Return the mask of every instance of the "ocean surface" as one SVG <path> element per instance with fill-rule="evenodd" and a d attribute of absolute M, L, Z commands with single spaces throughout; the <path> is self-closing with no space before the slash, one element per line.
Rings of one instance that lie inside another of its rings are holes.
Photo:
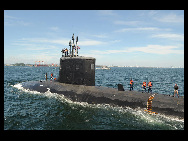
<path fill-rule="evenodd" d="M 23 82 L 36 80 L 37 81 L 45 79 L 45 73 L 48 72 L 48 79 L 50 78 L 50 74 L 53 73 L 55 78 L 58 78 L 59 71 L 59 67 L 33 67 L 5 66 L 4 69 L 4 130 L 184 130 L 184 119 L 179 119 L 176 117 L 170 117 L 163 115 L 150 115 L 144 112 L 144 110 L 139 108 L 135 109 L 118 107 L 111 106 L 107 104 L 90 104 L 83 102 L 73 102 L 65 97 L 51 92 L 40 93 L 35 91 L 29 91 L 22 88 L 21 83 Z M 179 87 L 179 95 L 184 96 L 184 68 L 118 68 L 114 67 L 109 70 L 96 70 L 96 74 L 95 85 L 116 88 L 118 83 L 122 84 L 127 91 L 128 89 L 130 78 L 132 78 L 134 82 L 134 91 L 142 91 L 141 87 L 143 80 L 147 82 L 152 81 L 153 85 L 153 93 L 173 95 L 173 87 L 176 82 Z"/>

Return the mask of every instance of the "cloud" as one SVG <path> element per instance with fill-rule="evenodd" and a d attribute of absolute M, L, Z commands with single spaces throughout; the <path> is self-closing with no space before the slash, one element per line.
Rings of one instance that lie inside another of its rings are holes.
<path fill-rule="evenodd" d="M 133 26 L 140 24 L 142 22 L 140 21 L 114 21 L 114 24 L 121 25 L 135 25 Z"/>
<path fill-rule="evenodd" d="M 8 15 L 5 13 L 4 16 L 5 19 L 17 19 L 19 18 Z"/>
<path fill-rule="evenodd" d="M 160 22 L 173 23 L 183 23 L 184 21 L 184 15 L 179 15 L 172 13 L 168 13 L 170 14 L 161 15 L 161 14 L 154 17 L 154 19 Z"/>
<path fill-rule="evenodd" d="M 162 38 L 174 40 L 179 40 L 183 41 L 184 39 L 184 35 L 182 34 L 172 34 L 168 33 L 170 34 L 156 34 L 151 36 L 154 38 Z"/>
<path fill-rule="evenodd" d="M 14 46 L 23 47 L 23 50 L 31 50 L 35 51 L 44 50 L 54 49 L 58 49 L 58 45 L 59 46 L 63 47 L 61 48 L 68 47 L 70 39 L 66 38 L 57 39 L 41 38 L 23 38 L 11 44 Z M 79 42 L 78 43 L 79 46 L 90 46 L 103 45 L 108 43 L 106 42 L 104 42 L 96 40 L 89 39 L 85 39 Z"/>
<path fill-rule="evenodd" d="M 158 54 L 162 55 L 167 54 L 184 54 L 184 50 L 178 50 L 179 47 L 175 46 L 170 46 L 154 45 L 148 45 L 144 47 L 131 47 L 127 48 L 127 46 L 125 49 L 113 50 L 108 50 L 102 51 L 96 50 L 92 50 L 92 53 L 102 55 L 103 53 L 103 55 L 107 54 L 120 53 L 140 52 L 152 54 Z"/>
<path fill-rule="evenodd" d="M 117 16 L 117 14 L 112 10 L 100 10 L 98 11 L 100 15 L 107 16 Z"/>
<path fill-rule="evenodd" d="M 171 10 L 170 12 L 166 10 L 151 10 L 149 11 L 148 10 L 141 12 L 142 14 L 142 16 L 149 17 L 147 18 L 152 19 L 159 22 L 166 23 L 184 23 L 184 11 L 182 10 Z M 183 14 L 178 14 L 181 12 Z"/>
<path fill-rule="evenodd" d="M 50 50 L 59 49 L 55 46 L 54 46 L 49 45 L 49 46 L 42 47 L 40 46 L 41 47 L 37 46 L 33 47 L 35 46 L 29 47 L 24 48 L 24 50 L 37 51 L 46 50 Z"/>
<path fill-rule="evenodd" d="M 23 26 L 28 26 L 32 24 L 32 23 L 24 21 L 22 19 L 15 17 L 5 14 L 4 15 L 4 25 L 7 26 L 18 26 L 16 25 Z"/>
<path fill-rule="evenodd" d="M 53 31 L 59 31 L 59 27 L 55 26 L 53 27 L 48 28 Z"/>
<path fill-rule="evenodd" d="M 175 50 L 179 47 L 175 46 L 169 46 L 153 45 L 148 45 L 145 47 L 136 47 L 130 48 L 131 53 L 132 52 L 137 51 L 146 53 L 159 54 L 175 54 L 173 53 L 178 54 L 182 54 L 185 52 L 182 50 Z"/>
<path fill-rule="evenodd" d="M 45 45 L 50 43 L 62 45 L 68 45 L 70 39 L 66 38 L 55 39 L 43 38 L 23 38 L 21 39 L 17 40 L 19 41 L 14 42 L 18 45 L 31 44 L 31 45 L 34 44 L 41 44 L 39 45 L 44 44 L 45 44 Z"/>
<path fill-rule="evenodd" d="M 91 35 L 98 38 L 105 38 L 109 37 L 105 34 L 97 34 L 95 35 Z"/>
<path fill-rule="evenodd" d="M 95 40 L 85 40 L 87 41 L 83 41 L 79 42 L 79 45 L 82 46 L 88 46 L 101 45 L 105 44 L 105 42 L 103 42 Z"/>
<path fill-rule="evenodd" d="M 151 31 L 162 30 L 160 28 L 154 27 L 141 27 L 139 28 L 125 28 L 118 30 L 114 31 L 117 32 L 121 32 L 134 31 Z"/>
<path fill-rule="evenodd" d="M 159 11 L 153 10 L 149 11 L 148 14 L 149 16 L 153 16 L 159 13 L 157 12 Z"/>

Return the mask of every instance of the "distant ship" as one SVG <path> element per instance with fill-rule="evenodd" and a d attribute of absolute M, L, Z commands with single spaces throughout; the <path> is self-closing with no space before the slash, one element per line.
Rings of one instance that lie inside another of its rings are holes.
<path fill-rule="evenodd" d="M 44 61 L 37 61 L 35 61 L 35 63 L 36 64 L 33 66 L 38 67 L 44 66 L 47 67 L 49 65 L 44 64 Z M 39 62 L 39 65 L 38 63 L 37 65 L 36 63 L 38 62 Z M 41 65 L 40 63 L 41 62 L 43 63 Z"/>
<path fill-rule="evenodd" d="M 106 66 L 103 66 L 99 68 L 95 68 L 97 69 L 101 69 L 106 70 L 110 69 L 110 68 Z"/>
<path fill-rule="evenodd" d="M 40 65 L 42 64 L 39 65 L 35 65 L 35 67 L 44 67 L 42 66 L 48 67 L 48 65 L 42 65 L 44 64 Z"/>

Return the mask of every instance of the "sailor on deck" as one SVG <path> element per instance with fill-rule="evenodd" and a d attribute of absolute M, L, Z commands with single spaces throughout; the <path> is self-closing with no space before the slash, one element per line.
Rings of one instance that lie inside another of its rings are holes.
<path fill-rule="evenodd" d="M 152 88 L 151 90 L 152 86 L 152 83 L 153 82 L 149 81 L 148 85 L 149 89 L 148 87 L 148 93 L 151 92 L 152 94 Z"/>
<path fill-rule="evenodd" d="M 144 81 L 142 85 L 142 89 L 143 87 L 142 92 L 142 94 L 144 89 L 146 93 L 146 82 Z"/>
<path fill-rule="evenodd" d="M 133 80 L 131 78 L 130 83 L 130 92 L 132 88 L 133 91 Z"/>

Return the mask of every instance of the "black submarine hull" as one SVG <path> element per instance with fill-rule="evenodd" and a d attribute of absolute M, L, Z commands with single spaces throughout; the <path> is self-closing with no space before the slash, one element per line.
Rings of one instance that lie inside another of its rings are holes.
<path fill-rule="evenodd" d="M 108 104 L 112 105 L 117 106 L 136 108 L 140 107 L 141 108 L 146 108 L 147 106 L 147 101 L 149 97 L 152 94 L 137 92 L 139 91 L 118 91 L 117 89 L 104 87 L 95 86 L 75 85 L 70 84 L 60 83 L 57 81 L 30 81 L 28 82 L 24 82 L 23 81 L 22 86 L 24 89 L 28 89 L 32 91 L 36 91 L 44 93 L 45 92 L 49 90 L 50 92 L 55 93 L 62 95 L 63 95 L 73 101 L 82 102 L 86 102 L 90 104 Z M 154 97 L 152 104 L 152 111 L 171 116 L 179 117 L 184 119 L 184 99 L 183 97 L 177 98 L 165 95 L 159 94 Z"/>

